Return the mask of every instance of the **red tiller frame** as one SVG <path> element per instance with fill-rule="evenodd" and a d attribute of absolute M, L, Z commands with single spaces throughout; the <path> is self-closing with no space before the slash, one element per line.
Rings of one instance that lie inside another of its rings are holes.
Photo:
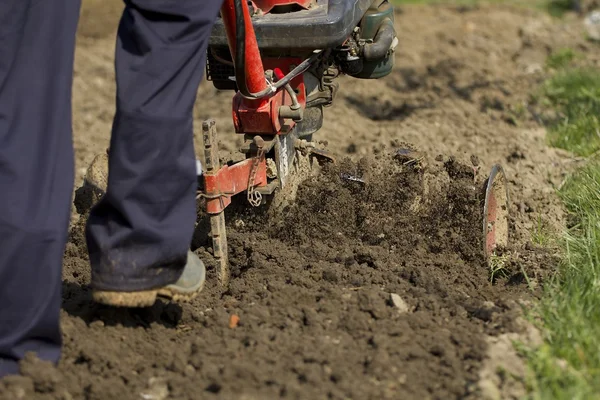
<path fill-rule="evenodd" d="M 254 101 L 243 97 L 239 92 L 234 96 L 232 114 L 236 133 L 250 134 L 279 135 L 286 132 L 282 131 L 284 125 L 291 129 L 296 123 L 290 119 L 286 120 L 280 117 L 279 112 L 280 107 L 284 105 L 291 105 L 292 101 L 286 90 L 280 89 L 279 91 L 258 104 Z M 298 58 L 283 58 L 279 59 L 268 59 L 264 60 L 264 66 L 275 71 L 282 70 L 288 73 L 297 65 L 303 61 Z M 298 103 L 303 107 L 306 101 L 305 88 L 303 77 L 301 75 L 291 80 L 290 86 L 296 90 Z"/>
<path fill-rule="evenodd" d="M 255 206 L 260 204 L 261 194 L 256 189 L 267 185 L 266 142 L 272 143 L 277 136 L 287 134 L 295 124 L 294 119 L 280 118 L 280 106 L 293 104 L 292 99 L 286 90 L 281 89 L 261 99 L 250 99 L 237 92 L 233 98 L 232 113 L 236 133 L 245 134 L 248 142 L 248 135 L 254 135 L 254 147 L 259 150 L 255 155 L 235 164 L 222 166 L 219 160 L 216 124 L 214 120 L 207 120 L 202 125 L 205 159 L 204 184 L 203 195 L 206 199 L 206 211 L 210 217 L 211 234 L 213 245 L 213 255 L 217 263 L 217 277 L 222 288 L 227 288 L 230 277 L 226 227 L 224 210 L 231 202 L 231 198 L 237 194 L 248 191 L 248 201 Z M 250 93 L 259 93 L 268 88 L 265 66 L 274 72 L 276 79 L 289 72 L 303 60 L 284 58 L 276 58 L 268 59 L 263 63 L 252 23 L 247 0 L 243 0 L 241 5 L 244 19 L 245 33 L 245 47 L 244 74 L 246 78 L 245 85 Z M 229 49 L 235 66 L 236 42 L 236 20 L 234 0 L 224 0 L 221 13 L 228 40 Z M 295 4 L 306 8 L 312 0 L 254 0 L 253 5 L 267 13 L 276 5 Z M 306 99 L 303 75 L 299 75 L 288 83 L 295 92 L 300 107 L 305 107 Z"/>
<path fill-rule="evenodd" d="M 263 153 L 230 166 L 221 167 L 218 161 L 218 146 L 215 129 L 213 133 L 205 136 L 205 155 L 210 154 L 212 162 L 204 175 L 204 193 L 207 200 L 206 212 L 213 215 L 220 213 L 231 203 L 231 197 L 253 188 L 263 187 L 267 185 L 266 170 L 266 160 Z M 279 112 L 280 106 L 293 104 L 290 96 L 285 90 L 281 89 L 276 92 L 259 99 L 250 99 L 238 92 L 234 95 L 232 103 L 232 115 L 236 133 L 273 136 L 287 133 L 295 124 L 294 120 L 281 118 Z M 303 60 L 297 58 L 274 58 L 263 61 L 258 45 L 247 1 L 242 0 L 245 31 L 245 58 L 244 63 L 246 86 L 251 93 L 259 93 L 268 88 L 264 67 L 274 71 L 277 79 L 288 73 Z M 235 64 L 236 48 L 236 17 L 234 0 L 224 0 L 221 10 L 221 15 L 226 32 L 231 56 Z M 276 5 L 297 4 L 302 7 L 307 7 L 311 0 L 255 0 L 253 4 L 266 13 Z M 301 75 L 289 81 L 296 94 L 298 103 L 303 107 L 306 101 L 306 96 L 303 76 Z"/>
<path fill-rule="evenodd" d="M 262 12 L 267 13 L 271 11 L 275 6 L 294 5 L 299 6 L 305 9 L 308 9 L 310 4 L 314 0 L 255 0 L 253 1 Z"/>

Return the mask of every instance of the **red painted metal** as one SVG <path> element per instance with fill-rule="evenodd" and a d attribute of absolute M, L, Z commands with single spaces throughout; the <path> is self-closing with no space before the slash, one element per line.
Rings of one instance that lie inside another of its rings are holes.
<path fill-rule="evenodd" d="M 230 166 L 226 165 L 219 170 L 216 175 L 204 175 L 205 189 L 205 193 L 208 198 L 206 207 L 206 211 L 210 214 L 215 214 L 220 212 L 226 208 L 231 202 L 231 196 L 244 192 L 248 189 L 248 182 L 254 160 L 251 158 Z M 266 166 L 266 162 L 263 157 L 257 168 L 257 172 L 254 183 L 256 187 L 261 187 L 267 185 Z"/>
<path fill-rule="evenodd" d="M 273 123 L 273 109 L 281 105 L 282 92 L 280 92 L 269 98 L 263 103 L 257 106 L 248 101 L 239 94 L 234 95 L 233 103 L 234 123 L 237 122 L 235 128 L 237 133 L 258 134 L 275 134 L 281 129 L 278 118 L 276 124 Z M 276 112 L 274 115 L 279 115 Z"/>
<path fill-rule="evenodd" d="M 276 67 L 278 68 L 274 68 L 274 74 L 277 79 L 278 80 L 279 80 L 283 79 L 285 75 L 283 73 L 280 68 Z"/>
<path fill-rule="evenodd" d="M 295 121 L 279 118 L 279 108 L 283 105 L 292 105 L 292 99 L 285 90 L 281 89 L 278 92 L 262 99 L 254 100 L 245 98 L 239 91 L 234 95 L 232 107 L 232 116 L 236 132 L 250 134 L 255 133 L 276 135 L 288 130 L 282 128 L 294 126 Z M 204 175 L 205 193 L 208 197 L 206 211 L 210 214 L 216 214 L 224 210 L 231 202 L 231 197 L 248 190 L 249 181 L 255 158 L 250 158 L 234 164 L 221 167 L 215 175 Z M 248 89 L 254 93 L 264 90 L 267 86 L 265 78 L 265 67 L 275 71 L 276 78 L 280 79 L 302 61 L 296 58 L 268 59 L 263 62 L 258 47 L 247 4 L 245 0 L 243 4 L 246 34 L 244 63 Z M 221 12 L 228 39 L 231 55 L 235 61 L 236 36 L 234 0 L 224 0 Z M 291 80 L 290 85 L 297 93 L 298 102 L 304 107 L 306 100 L 306 92 L 303 77 L 301 75 Z M 254 184 L 255 188 L 267 185 L 266 166 L 266 161 L 264 157 L 259 163 Z M 280 0 L 263 0 L 256 3 L 265 6 L 271 6 L 288 3 Z M 299 5 L 311 2 L 302 0 Z"/>
<path fill-rule="evenodd" d="M 292 100 L 288 93 L 281 88 L 276 94 L 268 98 L 264 103 L 256 105 L 254 102 L 249 101 L 238 93 L 234 97 L 232 108 L 235 131 L 238 133 L 255 133 L 276 135 L 281 134 L 282 126 L 292 127 L 296 124 L 292 119 L 286 120 L 279 117 L 279 107 L 283 105 L 292 105 Z M 297 58 L 284 58 L 280 59 L 264 59 L 264 67 L 273 70 L 276 76 L 280 74 L 279 79 L 289 72 L 303 60 Z M 291 80 L 290 85 L 297 93 L 297 99 L 299 104 L 303 107 L 306 102 L 306 91 L 303 76 L 301 75 Z"/>
<path fill-rule="evenodd" d="M 267 88 L 262 61 L 251 19 L 247 2 L 242 0 L 242 6 L 244 15 L 245 29 L 245 58 L 244 62 L 247 85 L 250 92 L 255 93 L 259 92 Z M 236 44 L 236 20 L 234 0 L 224 0 L 221 10 L 221 14 L 226 32 L 231 55 L 233 60 L 235 60 Z"/>
<path fill-rule="evenodd" d="M 308 9 L 313 0 L 256 0 L 252 0 L 256 7 L 265 13 L 269 13 L 273 8 L 277 6 L 290 5 L 297 5 L 305 9 Z"/>
<path fill-rule="evenodd" d="M 232 104 L 232 116 L 236 133 L 249 134 L 257 133 L 279 135 L 283 125 L 291 127 L 296 123 L 291 120 L 284 120 L 279 117 L 279 106 L 292 104 L 291 98 L 284 89 L 280 89 L 277 93 L 258 100 L 247 99 L 239 92 L 235 94 Z M 270 69 L 277 70 L 278 79 L 283 78 L 283 72 L 288 73 L 294 66 L 299 64 L 302 60 L 294 58 L 276 59 L 268 59 L 263 62 L 260 54 L 247 3 L 243 1 L 246 34 L 245 41 L 245 58 L 244 63 L 248 89 L 254 93 L 264 90 L 267 86 L 265 78 L 265 67 Z M 235 61 L 236 38 L 234 0 L 224 0 L 221 12 L 228 39 L 229 46 L 232 57 Z M 290 81 L 291 87 L 296 90 L 299 103 L 304 106 L 306 94 L 302 75 Z M 257 6 L 271 6 L 288 3 L 280 0 L 262 0 Z"/>

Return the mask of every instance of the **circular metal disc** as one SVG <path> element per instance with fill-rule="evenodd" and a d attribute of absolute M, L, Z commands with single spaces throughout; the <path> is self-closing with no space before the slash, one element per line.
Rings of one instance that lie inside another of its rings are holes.
<path fill-rule="evenodd" d="M 509 200 L 507 182 L 504 171 L 500 165 L 494 165 L 489 176 L 486 186 L 485 195 L 483 228 L 484 242 L 484 253 L 486 261 L 492 255 L 497 247 L 506 247 L 508 244 L 508 224 Z"/>

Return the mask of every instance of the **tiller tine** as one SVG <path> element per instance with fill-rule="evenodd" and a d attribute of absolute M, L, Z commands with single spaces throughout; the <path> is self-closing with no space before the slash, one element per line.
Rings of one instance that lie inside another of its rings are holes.
<path fill-rule="evenodd" d="M 498 248 L 507 248 L 509 240 L 509 224 L 508 220 L 509 212 L 509 197 L 507 179 L 504 170 L 499 164 L 493 166 L 490 174 L 484 185 L 483 229 L 483 251 L 485 259 L 488 264 Z"/>
<path fill-rule="evenodd" d="M 204 122 L 202 126 L 204 149 L 204 158 L 205 158 L 203 175 L 205 180 L 205 188 L 207 188 L 207 210 L 210 216 L 211 235 L 213 244 L 213 254 L 217 262 L 217 275 L 219 283 L 223 286 L 227 286 L 229 281 L 230 273 L 228 266 L 228 256 L 226 231 L 224 211 L 225 205 L 224 203 L 225 199 L 216 193 L 214 198 L 209 197 L 212 191 L 208 189 L 207 183 L 209 184 L 217 179 L 220 168 L 220 162 L 218 154 L 218 141 L 216 129 L 216 123 L 213 119 Z M 215 208 L 211 214 L 208 209 Z"/>

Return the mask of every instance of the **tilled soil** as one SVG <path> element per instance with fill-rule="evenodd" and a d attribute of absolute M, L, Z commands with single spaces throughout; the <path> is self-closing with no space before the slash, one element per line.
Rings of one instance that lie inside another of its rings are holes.
<path fill-rule="evenodd" d="M 22 375 L 0 381 L 0 399 L 311 399 L 447 399 L 516 398 L 523 393 L 523 363 L 507 343 L 509 339 L 534 340 L 536 334 L 521 318 L 521 305 L 534 301 L 541 284 L 557 263 L 553 254 L 530 239 L 538 226 L 557 230 L 563 224 L 563 211 L 553 193 L 572 163 L 569 155 L 547 147 L 535 113 L 527 107 L 528 96 L 544 77 L 543 63 L 550 52 L 567 46 L 586 52 L 590 45 L 581 38 L 581 23 L 571 18 L 561 22 L 518 8 L 480 8 L 404 7 L 395 15 L 400 42 L 395 72 L 381 81 L 355 81 L 343 78 L 337 104 L 326 110 L 326 124 L 316 138 L 326 140 L 341 162 L 303 184 L 294 203 L 278 217 L 266 220 L 255 214 L 228 212 L 230 260 L 233 274 L 229 290 L 223 294 L 216 286 L 213 261 L 205 234 L 195 235 L 193 247 L 209 266 L 209 281 L 203 294 L 189 305 L 162 304 L 139 310 L 115 310 L 92 303 L 88 287 L 90 275 L 82 227 L 85 220 L 74 213 L 71 237 L 65 253 L 63 308 L 64 356 L 57 369 L 31 357 L 23 363 Z M 116 3 L 89 0 L 84 8 L 76 64 L 74 119 L 79 184 L 88 162 L 108 145 L 114 93 L 112 56 Z M 481 254 L 481 186 L 493 163 L 502 162 L 509 179 L 512 242 L 502 271 L 493 280 Z M 219 93 L 206 82 L 200 87 L 196 118 L 215 117 L 223 137 L 223 153 L 234 151 L 240 140 L 224 132 L 231 131 L 230 110 L 231 93 Z M 408 162 L 396 152 L 411 145 L 424 157 Z M 346 179 L 350 174 L 363 182 Z"/>

